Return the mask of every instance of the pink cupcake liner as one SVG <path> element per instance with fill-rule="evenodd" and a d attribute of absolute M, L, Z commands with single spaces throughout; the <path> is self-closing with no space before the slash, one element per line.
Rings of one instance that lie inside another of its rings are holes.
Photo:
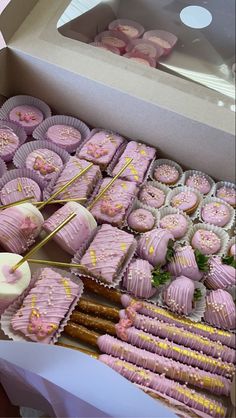
<path fill-rule="evenodd" d="M 201 299 L 196 302 L 194 310 L 192 311 L 190 315 L 179 315 L 181 316 L 189 319 L 194 322 L 201 322 L 201 321 L 204 316 L 205 311 L 206 307 L 206 287 L 200 282 L 194 281 L 195 289 L 200 289 L 202 295 Z M 167 306 L 163 300 L 162 294 L 159 295 L 158 304 L 159 306 L 170 311 L 171 311 L 168 306 Z M 175 280 L 174 278 L 172 281 Z"/>
<path fill-rule="evenodd" d="M 24 177 L 28 178 L 36 182 L 40 188 L 43 195 L 43 191 L 46 186 L 46 182 L 39 178 L 40 177 L 31 170 L 26 168 L 22 168 L 20 169 L 15 169 L 11 170 L 4 174 L 2 178 L 0 180 L 0 190 L 10 181 L 16 179 Z"/>
<path fill-rule="evenodd" d="M 189 170 L 184 172 L 182 177 L 181 179 L 181 183 L 182 185 L 186 185 L 186 182 L 189 177 L 195 174 L 197 175 L 201 175 L 205 177 L 208 181 L 210 183 L 211 187 L 210 192 L 205 195 L 204 196 L 204 197 L 211 196 L 215 186 L 215 182 L 214 181 L 211 177 L 204 173 L 200 171 L 194 170 Z"/>
<path fill-rule="evenodd" d="M 31 96 L 25 95 L 18 95 L 12 97 L 5 101 L 0 110 L 0 119 L 4 119 L 9 120 L 9 114 L 11 110 L 15 107 L 22 105 L 27 105 L 34 106 L 39 109 L 40 109 L 43 114 L 45 118 L 45 119 L 51 116 L 51 110 L 47 104 L 43 101 L 37 98 Z M 25 129 L 26 134 L 27 133 L 27 129 Z"/>
<path fill-rule="evenodd" d="M 121 144 L 120 145 L 115 152 L 113 157 L 108 165 L 104 166 L 102 166 L 100 165 L 101 170 L 103 171 L 107 171 L 109 167 L 115 159 L 117 162 L 120 156 L 125 148 L 128 142 L 123 136 L 116 132 L 108 129 L 100 128 L 93 128 L 88 137 L 82 142 L 81 143 L 77 149 L 76 152 L 75 156 L 80 159 L 79 154 L 81 150 L 88 141 L 96 134 L 102 131 L 104 131 L 112 135 L 117 135 L 123 138 L 124 138 L 124 142 Z M 97 165 L 99 165 L 100 164 L 98 162 Z"/>
<path fill-rule="evenodd" d="M 24 167 L 26 159 L 31 152 L 38 149 L 43 149 L 45 148 L 58 154 L 61 158 L 64 164 L 69 161 L 70 155 L 67 151 L 66 151 L 47 140 L 36 140 L 38 141 L 33 141 L 23 144 L 17 151 L 13 159 L 13 162 L 16 167 Z"/>
<path fill-rule="evenodd" d="M 96 42 L 100 42 L 105 45 L 107 44 L 104 42 L 104 38 L 109 36 L 117 38 L 125 43 L 124 47 L 118 48 L 121 54 L 125 53 L 125 49 L 128 44 L 130 40 L 127 36 L 120 32 L 116 31 L 113 30 L 113 31 L 108 30 L 100 33 L 95 37 L 94 41 Z M 112 46 L 112 47 L 114 46 L 110 45 L 108 46 Z"/>
<path fill-rule="evenodd" d="M 198 217 L 199 221 L 207 224 L 207 222 L 202 219 L 201 212 L 203 208 L 206 204 L 215 202 L 222 203 L 227 207 L 230 213 L 230 219 L 228 223 L 224 226 L 220 227 L 223 229 L 227 231 L 228 231 L 233 227 L 235 220 L 235 211 L 232 206 L 225 202 L 222 201 L 224 200 L 214 197 L 209 197 L 204 199 L 199 207 L 198 213 Z"/>
<path fill-rule="evenodd" d="M 39 278 L 41 273 L 42 268 L 40 268 L 32 277 L 30 284 L 24 292 L 5 310 L 1 317 L 1 321 L 0 322 L 2 330 L 6 336 L 15 341 L 21 341 L 34 342 L 29 339 L 19 332 L 15 332 L 11 326 L 11 321 L 16 312 L 20 309 L 24 299 L 28 294 L 31 289 L 32 289 Z M 82 295 L 84 287 L 82 281 L 77 277 L 73 274 L 60 269 L 52 268 L 51 269 L 56 272 L 65 276 L 65 274 L 68 278 L 79 286 L 78 295 L 72 303 L 65 317 L 62 319 L 58 329 L 52 338 L 49 344 L 55 344 L 58 340 L 69 320 L 71 315 L 77 304 L 79 300 Z"/>
<path fill-rule="evenodd" d="M 162 39 L 165 41 L 167 41 L 170 46 L 171 47 L 164 47 L 163 45 L 164 55 L 168 55 L 171 51 L 177 42 L 178 38 L 172 33 L 162 30 L 151 30 L 153 31 L 148 31 L 144 33 L 143 38 L 144 39 L 154 43 L 154 44 L 156 43 L 149 39 L 152 37 L 157 37 Z"/>
<path fill-rule="evenodd" d="M 154 176 L 154 172 L 156 168 L 162 165 L 166 164 L 176 168 L 179 173 L 179 178 L 177 182 L 175 184 L 171 185 L 166 184 L 167 187 L 171 188 L 176 187 L 183 184 L 182 183 L 183 170 L 182 168 L 179 164 L 172 160 L 166 159 L 156 159 L 154 163 L 152 169 L 150 173 L 150 177 L 153 181 L 157 181 Z"/>
<path fill-rule="evenodd" d="M 173 197 L 179 193 L 182 192 L 188 191 L 188 190 L 195 193 L 198 197 L 198 205 L 196 209 L 192 214 L 188 215 L 189 217 L 192 221 L 198 218 L 199 214 L 199 206 L 201 205 L 203 198 L 200 192 L 195 189 L 192 188 L 187 186 L 180 186 L 173 188 L 169 193 L 166 200 L 166 204 L 167 206 L 171 206 L 170 203 Z"/>
<path fill-rule="evenodd" d="M 152 229 L 156 228 L 158 227 L 159 217 L 159 211 L 156 209 L 148 206 L 144 204 L 137 199 L 135 199 L 133 203 L 129 209 L 129 212 L 127 213 L 126 220 L 124 226 L 127 230 L 133 234 L 138 236 L 143 234 L 142 232 L 138 232 L 134 230 L 130 227 L 129 226 L 127 221 L 128 217 L 134 210 L 139 209 L 145 209 L 152 213 L 153 217 L 154 217 L 155 221 L 154 225 Z"/>
<path fill-rule="evenodd" d="M 160 222 L 163 217 L 169 215 L 176 214 L 180 214 L 184 216 L 188 224 L 188 229 L 186 233 L 183 237 L 179 238 L 175 238 L 175 242 L 182 241 L 184 241 L 186 238 L 190 229 L 192 228 L 193 224 L 191 218 L 184 212 L 178 209 L 170 207 L 171 206 L 163 206 L 159 211 L 159 216 L 158 227 L 160 227 Z"/>
<path fill-rule="evenodd" d="M 61 125 L 67 125 L 76 129 L 80 132 L 81 136 L 81 143 L 86 140 L 89 136 L 90 134 L 90 129 L 85 123 L 78 119 L 70 116 L 60 115 L 56 115 L 48 118 L 43 121 L 33 132 L 33 138 L 37 140 L 46 140 L 50 142 L 52 142 L 47 138 L 46 134 L 48 130 L 51 126 L 63 124 Z M 72 145 L 73 146 L 67 147 L 67 152 L 72 153 L 76 151 L 76 147 Z M 57 145 L 55 145 L 59 147 L 61 146 Z M 61 148 L 64 149 L 66 148 Z"/>
<path fill-rule="evenodd" d="M 156 63 L 159 59 L 164 53 L 164 52 L 163 48 L 162 48 L 150 41 L 145 39 L 133 39 L 135 40 L 130 40 L 126 48 L 126 52 L 129 53 L 135 52 L 136 53 L 140 53 L 145 56 L 152 58 Z M 149 48 L 149 53 L 148 51 Z"/>
<path fill-rule="evenodd" d="M 128 52 L 122 56 L 124 56 L 124 57 L 132 60 L 133 58 L 133 61 L 139 62 L 138 59 L 147 61 L 150 67 L 156 68 L 157 64 L 156 60 L 155 59 L 143 54 L 136 52 Z M 141 61 L 140 63 L 142 63 Z"/>
<path fill-rule="evenodd" d="M 229 236 L 227 232 L 223 229 L 219 227 L 212 225 L 204 223 L 200 223 L 193 225 L 193 226 L 189 231 L 184 241 L 187 244 L 191 246 L 191 243 L 194 233 L 200 229 L 211 231 L 213 232 L 220 238 L 221 242 L 221 249 L 216 253 L 212 255 L 217 255 L 221 256 L 225 253 L 229 239 Z"/>
<path fill-rule="evenodd" d="M 18 136 L 19 140 L 19 145 L 15 151 L 10 155 L 6 158 L 4 158 L 4 161 L 7 162 L 11 161 L 17 149 L 26 141 L 27 137 L 27 136 L 24 130 L 21 126 L 21 125 L 16 122 L 12 122 L 7 120 L 0 120 L 0 128 L 9 128 Z"/>
<path fill-rule="evenodd" d="M 165 202 L 161 207 L 155 209 L 158 211 L 163 207 L 166 206 L 166 201 L 169 193 L 171 189 L 167 186 L 163 184 L 156 181 L 147 181 L 147 182 L 142 184 L 142 188 L 143 187 L 147 185 L 150 185 L 159 189 L 163 191 L 166 197 Z M 148 205 L 145 204 L 138 199 L 141 204 L 145 205 L 146 208 L 151 209 L 152 207 Z M 140 186 L 139 191 L 140 193 L 141 188 Z M 152 168 L 151 169 L 152 171 Z"/>
<path fill-rule="evenodd" d="M 114 47 L 110 47 L 101 43 L 102 42 L 92 42 L 88 45 L 91 45 L 98 48 L 105 50 L 107 50 L 109 52 L 116 53 L 114 54 L 120 55 L 120 53 L 119 49 Z"/>
<path fill-rule="evenodd" d="M 135 39 L 141 37 L 143 34 L 145 30 L 143 26 L 139 23 L 135 21 L 127 19 L 119 19 L 112 21 L 109 25 L 108 29 L 112 31 L 117 31 L 123 33 L 119 28 L 120 25 L 125 25 L 130 26 L 138 30 L 138 32 L 137 36 L 131 38 L 131 39 Z M 126 36 L 127 36 L 129 37 L 130 36 L 126 34 Z"/>
<path fill-rule="evenodd" d="M 0 182 L 3 175 L 4 176 L 7 171 L 7 167 L 4 161 L 0 158 Z"/>
<path fill-rule="evenodd" d="M 75 269 L 71 268 L 71 272 L 81 277 L 89 278 L 93 280 L 97 283 L 105 287 L 110 288 L 119 288 L 119 286 L 126 271 L 133 258 L 137 248 L 137 242 L 135 241 L 132 245 L 129 251 L 123 264 L 120 268 L 113 283 L 108 283 L 97 278 L 87 273 L 85 273 L 85 270 L 81 268 L 81 269 L 77 268 Z M 81 250 L 77 251 L 73 258 L 71 262 L 73 264 L 80 264 L 82 258 L 97 234 L 101 227 L 98 226 L 93 232 L 90 236 L 89 238 L 80 249 Z"/>

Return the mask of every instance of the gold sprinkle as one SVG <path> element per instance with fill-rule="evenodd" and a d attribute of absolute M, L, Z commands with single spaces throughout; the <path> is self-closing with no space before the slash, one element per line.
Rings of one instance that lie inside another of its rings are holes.
<path fill-rule="evenodd" d="M 94 267 L 96 266 L 97 261 L 96 254 L 95 250 L 91 249 L 90 252 L 91 261 Z"/>
<path fill-rule="evenodd" d="M 65 292 L 68 298 L 72 297 L 71 296 L 71 289 L 69 283 L 69 281 L 67 279 L 63 278 L 61 280 L 61 284 L 64 286 L 65 290 Z"/>

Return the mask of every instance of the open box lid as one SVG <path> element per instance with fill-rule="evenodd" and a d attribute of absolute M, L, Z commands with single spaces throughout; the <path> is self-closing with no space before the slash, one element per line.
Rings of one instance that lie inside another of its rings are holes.
<path fill-rule="evenodd" d="M 7 47 L 0 52 L 0 66 L 2 74 L 0 80 L 0 94 L 7 96 L 23 93 L 34 95 L 46 101 L 59 112 L 76 115 L 94 126 L 102 126 L 119 131 L 123 135 L 155 145 L 160 148 L 165 156 L 172 157 L 186 166 L 204 170 L 216 178 L 234 179 L 234 113 L 231 109 L 232 99 L 192 82 L 171 74 L 142 66 L 74 39 L 69 39 L 58 32 L 56 24 L 71 1 L 68 0 L 11 0 L 0 17 L 0 27 Z M 113 20 L 119 0 L 108 0 L 86 13 L 99 16 L 107 10 L 107 19 Z M 204 150 L 203 158 L 199 158 L 199 153 Z M 219 99 L 224 106 L 219 107 Z"/>

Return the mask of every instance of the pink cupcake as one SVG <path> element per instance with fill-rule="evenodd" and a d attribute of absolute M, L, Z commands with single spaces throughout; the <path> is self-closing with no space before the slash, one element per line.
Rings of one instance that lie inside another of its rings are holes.
<path fill-rule="evenodd" d="M 194 308 L 194 304 L 195 300 L 201 296 L 199 292 L 195 293 L 195 286 L 193 281 L 188 278 L 184 276 L 180 276 L 175 279 L 163 292 L 163 299 L 165 303 L 171 311 L 180 315 L 190 315 Z"/>
<path fill-rule="evenodd" d="M 210 230 L 202 229 L 198 229 L 194 234 L 191 240 L 191 244 L 194 249 L 198 249 L 202 254 L 206 255 L 210 255 L 215 254 L 219 252 L 221 248 L 221 240 L 219 236 L 214 232 Z"/>
<path fill-rule="evenodd" d="M 199 192 L 205 195 L 209 193 L 211 189 L 212 186 L 208 180 L 205 176 L 205 175 L 201 173 L 201 174 L 194 173 L 188 177 L 185 184 L 189 187 L 197 189 Z"/>
<path fill-rule="evenodd" d="M 174 250 L 174 254 L 167 266 L 168 270 L 172 275 L 176 277 L 181 276 L 185 276 L 195 281 L 199 281 L 203 278 L 203 274 L 208 271 L 208 258 L 199 252 L 198 250 L 194 251 L 190 244 L 185 246 L 179 246 Z"/>
<path fill-rule="evenodd" d="M 162 229 L 166 229 L 170 231 L 174 237 L 175 239 L 179 239 L 183 237 L 187 232 L 188 228 L 188 222 L 185 216 L 181 214 L 170 214 L 165 216 L 160 220 L 160 224 L 159 225 Z"/>
<path fill-rule="evenodd" d="M 108 30 L 110 31 L 106 31 L 102 32 L 95 37 L 94 41 L 96 42 L 100 42 L 104 45 L 109 47 L 116 48 L 120 51 L 120 54 L 123 54 L 129 42 L 129 39 L 124 33 L 113 30 Z"/>
<path fill-rule="evenodd" d="M 176 167 L 173 165 L 167 164 L 163 164 L 158 166 L 157 167 L 154 171 L 154 179 L 161 183 L 163 183 L 167 185 L 173 185 L 177 183 L 180 177 L 180 174 Z"/>
<path fill-rule="evenodd" d="M 217 201 L 213 201 L 208 203 L 207 203 L 202 207 L 201 212 L 201 216 L 203 221 L 207 223 L 215 225 L 221 227 L 225 227 L 223 226 L 227 225 L 231 218 L 231 214 L 229 209 L 226 204 Z"/>
<path fill-rule="evenodd" d="M 214 326 L 228 330 L 235 329 L 236 321 L 236 314 L 235 305 L 232 297 L 227 291 L 219 289 L 220 290 L 214 290 L 209 293 L 206 299 L 206 309 L 204 317 L 205 321 Z"/>
<path fill-rule="evenodd" d="M 205 285 L 209 288 L 214 290 L 221 289 L 226 289 L 236 285 L 236 271 L 234 266 L 235 262 L 231 259 L 233 265 L 229 265 L 224 262 L 230 262 L 230 259 L 228 258 L 222 260 L 220 257 L 212 257 L 209 261 L 209 271 L 205 277 Z"/>
<path fill-rule="evenodd" d="M 157 209 L 164 205 L 166 199 L 166 195 L 163 190 L 148 183 L 142 187 L 142 188 L 139 194 L 138 198 L 142 203 L 146 205 Z"/>
<path fill-rule="evenodd" d="M 140 24 L 138 22 L 127 19 L 119 19 L 112 21 L 109 25 L 109 30 L 121 32 L 129 38 L 134 39 L 136 39 L 142 36 L 144 32 L 144 27 Z"/>
<path fill-rule="evenodd" d="M 158 266 L 164 265 L 169 257 L 172 250 L 174 238 L 172 234 L 168 231 L 160 228 L 156 228 L 149 232 L 144 233 L 138 242 L 137 252 L 140 257 L 146 260 L 155 267 Z"/>

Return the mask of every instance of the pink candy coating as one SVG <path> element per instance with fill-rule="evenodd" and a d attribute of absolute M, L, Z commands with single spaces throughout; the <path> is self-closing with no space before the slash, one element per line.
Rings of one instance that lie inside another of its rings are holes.
<path fill-rule="evenodd" d="M 187 220 L 184 215 L 178 214 L 171 214 L 163 217 L 160 222 L 160 227 L 164 229 L 168 229 L 173 235 L 175 239 L 178 239 L 183 237 L 186 233 L 188 228 L 188 224 Z"/>
<path fill-rule="evenodd" d="M 205 277 L 205 283 L 208 288 L 216 290 L 219 289 L 226 289 L 234 285 L 236 285 L 236 271 L 234 267 L 223 263 L 220 257 L 212 257 L 209 261 L 209 270 Z"/>
<path fill-rule="evenodd" d="M 173 235 L 168 231 L 160 228 L 156 228 L 149 232 L 144 233 L 141 237 L 138 242 L 137 252 L 140 257 L 146 260 L 155 267 L 160 265 L 164 265 L 166 262 L 166 256 L 167 254 L 169 241 L 174 239 Z"/>
<path fill-rule="evenodd" d="M 180 176 L 179 171 L 173 166 L 167 164 L 163 164 L 159 166 L 154 170 L 154 179 L 162 183 L 169 185 L 175 184 L 178 180 Z"/>
<path fill-rule="evenodd" d="M 162 30 L 150 30 L 152 31 L 147 31 L 143 36 L 144 39 L 148 40 L 163 49 L 163 55 L 167 55 L 169 54 L 176 43 L 178 38 L 172 33 Z"/>
<path fill-rule="evenodd" d="M 129 266 L 127 270 L 123 279 L 123 285 L 126 290 L 136 297 L 145 298 L 149 298 L 153 296 L 157 292 L 157 288 L 152 286 L 152 272 L 153 268 L 148 261 L 140 259 L 135 259 Z"/>
<path fill-rule="evenodd" d="M 236 321 L 236 314 L 235 305 L 232 297 L 229 293 L 224 290 L 218 289 L 220 290 L 215 290 L 210 292 L 206 299 L 206 309 L 204 317 L 206 321 L 214 326 L 228 330 L 231 329 L 235 329 Z"/>
<path fill-rule="evenodd" d="M 14 107 L 10 112 L 9 115 L 9 119 L 12 121 L 20 123 L 21 125 L 26 131 L 28 135 L 32 134 L 33 130 L 43 121 L 44 117 L 44 116 L 40 109 L 39 109 L 34 106 L 24 105 Z"/>
<path fill-rule="evenodd" d="M 48 149 L 37 149 L 31 152 L 30 152 L 26 159 L 25 163 L 26 167 L 32 170 L 38 174 L 42 179 L 46 180 L 50 180 L 54 177 L 56 173 L 58 173 L 63 166 L 63 162 L 59 155 L 55 152 Z"/>
<path fill-rule="evenodd" d="M 138 232 L 145 232 L 149 231 L 153 228 L 155 223 L 155 219 L 151 212 L 145 209 L 140 208 L 133 211 L 129 216 L 127 222 L 129 227 L 135 231 Z"/>
<path fill-rule="evenodd" d="M 188 315 L 192 312 L 194 307 L 193 304 L 194 291 L 195 289 L 194 282 L 188 278 L 184 276 L 180 276 L 175 279 L 163 292 L 163 298 L 166 304 L 170 310 L 176 313 L 182 315 L 180 314 Z"/>
<path fill-rule="evenodd" d="M 145 184 L 142 188 L 139 194 L 139 200 L 146 205 L 157 209 L 164 205 L 166 197 L 165 193 L 160 189 L 151 185 L 152 184 Z"/>
<path fill-rule="evenodd" d="M 19 177 L 21 178 L 11 180 L 4 185 L 0 192 L 0 199 L 3 205 L 6 205 L 15 202 L 28 197 L 32 197 L 31 201 L 40 201 L 42 196 L 41 190 L 38 184 L 33 180 L 29 178 L 23 177 Z"/>
<path fill-rule="evenodd" d="M 187 246 L 178 246 L 175 250 L 174 256 L 172 260 L 168 264 L 168 270 L 173 276 L 177 277 L 182 275 L 197 281 L 201 280 L 203 276 L 203 272 L 200 271 L 198 266 L 196 260 L 193 248 L 189 245 Z"/>
<path fill-rule="evenodd" d="M 82 137 L 80 131 L 77 129 L 71 126 L 65 125 L 58 125 L 60 124 L 56 125 L 50 126 L 46 133 L 46 138 L 57 145 L 66 150 L 69 152 L 74 152 L 77 148 L 80 142 Z"/>
<path fill-rule="evenodd" d="M 174 207 L 184 211 L 187 213 L 189 213 L 193 211 L 198 203 L 198 198 L 197 194 L 190 190 L 186 191 L 183 191 L 175 195 L 171 200 L 171 205 Z"/>
<path fill-rule="evenodd" d="M 194 234 L 191 241 L 191 244 L 194 249 L 198 249 L 202 254 L 207 255 L 216 254 L 221 248 L 221 241 L 218 235 L 212 231 L 208 230 L 200 229 L 198 229 Z"/>
<path fill-rule="evenodd" d="M 230 187 L 224 187 L 226 186 L 219 188 L 216 193 L 216 196 L 221 199 L 225 201 L 227 203 L 234 207 L 236 206 L 236 191 L 235 189 Z"/>
<path fill-rule="evenodd" d="M 144 33 L 144 29 L 142 25 L 134 21 L 126 19 L 119 19 L 112 21 L 109 25 L 109 30 L 117 31 L 122 33 L 128 37 L 129 38 L 134 39 L 138 38 Z"/>
<path fill-rule="evenodd" d="M 20 143 L 19 138 L 14 132 L 14 131 L 7 127 L 8 126 L 4 127 L 0 126 L 0 158 L 7 162 L 10 161 L 18 147 Z"/>
<path fill-rule="evenodd" d="M 204 222 L 212 224 L 221 227 L 225 226 L 230 220 L 230 213 L 228 208 L 225 204 L 218 202 L 212 202 L 205 204 L 202 208 L 201 212 L 201 216 Z"/>
<path fill-rule="evenodd" d="M 194 175 L 189 176 L 187 180 L 186 181 L 186 185 L 190 187 L 195 188 L 201 193 L 203 194 L 207 194 L 209 193 L 211 189 L 211 185 L 204 175 L 192 174 Z"/>

